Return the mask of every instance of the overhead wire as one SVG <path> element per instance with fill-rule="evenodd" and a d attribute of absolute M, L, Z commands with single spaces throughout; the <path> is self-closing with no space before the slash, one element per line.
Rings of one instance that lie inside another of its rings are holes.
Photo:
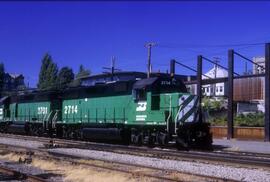
<path fill-rule="evenodd" d="M 184 48 L 182 47 L 189 48 L 213 48 L 222 47 L 220 48 L 227 47 L 237 47 L 250 46 L 254 46 L 263 45 L 266 43 L 264 42 L 258 42 L 254 43 L 247 43 L 231 44 L 178 44 L 172 43 L 162 44 L 158 44 L 159 47 L 164 48 Z"/>

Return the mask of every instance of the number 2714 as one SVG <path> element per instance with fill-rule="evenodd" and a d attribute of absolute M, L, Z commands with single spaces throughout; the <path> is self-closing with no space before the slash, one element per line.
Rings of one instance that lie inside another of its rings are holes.
<path fill-rule="evenodd" d="M 64 108 L 64 114 L 73 114 L 78 112 L 78 106 L 76 105 L 66 105 Z"/>

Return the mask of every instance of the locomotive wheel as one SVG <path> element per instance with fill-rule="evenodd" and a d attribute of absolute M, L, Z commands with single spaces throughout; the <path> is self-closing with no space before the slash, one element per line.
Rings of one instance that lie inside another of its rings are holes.
<path fill-rule="evenodd" d="M 7 124 L 5 123 L 1 123 L 0 126 L 0 132 L 5 133 L 7 130 Z"/>
<path fill-rule="evenodd" d="M 153 147 L 155 143 L 155 137 L 154 137 L 150 135 L 148 138 L 148 139 L 147 143 L 149 147 Z"/>
<path fill-rule="evenodd" d="M 37 130 L 37 135 L 39 136 L 43 136 L 44 132 L 44 131 L 43 127 L 38 127 Z"/>
<path fill-rule="evenodd" d="M 70 138 L 77 140 L 79 139 L 80 135 L 79 134 L 79 130 L 77 129 L 73 129 L 71 133 L 72 133 L 72 137 Z"/>
<path fill-rule="evenodd" d="M 69 128 L 68 131 L 68 139 L 73 139 L 75 136 L 75 134 L 72 128 Z"/>
<path fill-rule="evenodd" d="M 176 148 L 179 150 L 188 150 L 189 148 L 188 147 L 188 143 L 183 140 L 184 139 L 178 138 L 176 140 Z"/>
<path fill-rule="evenodd" d="M 143 144 L 143 137 L 141 133 L 133 133 L 131 136 L 131 140 L 133 144 L 138 145 L 139 145 L 139 146 Z"/>
<path fill-rule="evenodd" d="M 68 137 L 68 129 L 65 127 L 62 128 L 63 135 L 62 133 L 63 138 L 67 139 Z"/>
<path fill-rule="evenodd" d="M 36 136 L 40 136 L 43 132 L 44 131 L 40 131 L 40 130 L 37 126 L 33 125 L 31 125 L 31 127 L 30 131 L 31 135 Z"/>
<path fill-rule="evenodd" d="M 135 144 L 139 146 L 141 146 L 143 143 L 143 138 L 141 134 L 137 134 L 139 135 L 136 135 Z"/>
<path fill-rule="evenodd" d="M 130 131 L 126 129 L 125 129 L 123 130 L 122 131 L 122 135 L 121 133 L 122 140 L 122 144 L 126 145 L 130 145 L 128 144 L 132 143 L 132 137 Z"/>
<path fill-rule="evenodd" d="M 4 124 L 1 123 L 0 126 L 0 131 L 1 133 L 4 132 Z"/>
<path fill-rule="evenodd" d="M 82 129 L 80 129 L 79 134 L 79 138 L 82 140 L 84 140 L 84 138 L 83 134 Z"/>
<path fill-rule="evenodd" d="M 158 133 L 157 138 L 158 144 L 164 146 L 168 144 L 169 139 L 167 134 L 163 133 Z"/>
<path fill-rule="evenodd" d="M 63 131 L 62 127 L 57 127 L 56 130 L 56 134 L 57 138 L 62 138 L 63 136 Z"/>
<path fill-rule="evenodd" d="M 135 134 L 131 134 L 131 143 L 134 144 L 135 144 L 136 139 L 135 138 L 136 135 Z"/>
<path fill-rule="evenodd" d="M 28 135 L 32 136 L 33 134 L 33 126 L 30 124 L 29 126 Z"/>

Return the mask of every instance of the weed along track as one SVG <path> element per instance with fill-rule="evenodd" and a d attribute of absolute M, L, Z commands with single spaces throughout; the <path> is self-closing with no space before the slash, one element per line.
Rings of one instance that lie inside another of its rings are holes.
<path fill-rule="evenodd" d="M 47 182 L 46 174 L 45 173 L 44 177 L 40 177 L 35 175 L 28 174 L 30 173 L 21 172 L 21 170 L 8 167 L 2 166 L 1 164 L 0 169 L 0 180 L 7 181 L 14 181 L 16 180 L 21 181 L 38 182 Z"/>

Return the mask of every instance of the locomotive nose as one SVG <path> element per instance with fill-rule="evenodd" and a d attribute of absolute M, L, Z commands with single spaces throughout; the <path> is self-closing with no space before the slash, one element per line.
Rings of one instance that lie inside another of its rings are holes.
<path fill-rule="evenodd" d="M 194 95 L 183 95 L 179 97 L 179 106 L 178 121 L 179 123 L 184 122 L 194 122 L 195 120 L 195 115 L 197 111 L 198 105 L 198 97 Z"/>

